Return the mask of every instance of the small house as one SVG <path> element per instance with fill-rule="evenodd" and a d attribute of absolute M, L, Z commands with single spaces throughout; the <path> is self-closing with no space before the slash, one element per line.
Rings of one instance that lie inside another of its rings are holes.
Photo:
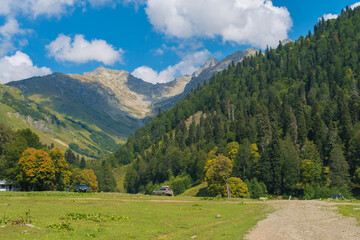
<path fill-rule="evenodd" d="M 20 190 L 15 186 L 15 184 L 9 181 L 4 180 L 0 180 L 0 191 L 16 191 Z"/>

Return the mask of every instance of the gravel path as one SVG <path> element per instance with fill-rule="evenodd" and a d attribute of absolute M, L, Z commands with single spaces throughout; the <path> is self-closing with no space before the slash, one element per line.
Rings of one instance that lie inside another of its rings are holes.
<path fill-rule="evenodd" d="M 274 207 L 275 207 L 276 211 L 268 216 L 265 220 L 259 222 L 255 229 L 246 236 L 246 239 L 251 240 L 264 240 L 275 239 L 279 240 L 283 239 L 290 240 L 298 240 L 302 239 L 311 240 L 319 240 L 323 239 L 330 240 L 349 239 L 353 240 L 360 239 L 360 228 L 355 219 L 343 216 L 335 212 L 335 203 L 319 201 L 291 201 L 272 201 L 268 203 Z"/>

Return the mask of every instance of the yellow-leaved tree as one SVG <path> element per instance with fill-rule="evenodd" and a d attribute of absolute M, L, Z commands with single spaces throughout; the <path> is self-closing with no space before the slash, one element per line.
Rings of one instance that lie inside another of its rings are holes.
<path fill-rule="evenodd" d="M 248 189 L 247 184 L 243 182 L 240 178 L 232 177 L 227 180 L 227 182 L 231 192 L 231 196 L 233 197 L 240 198 L 249 198 L 250 196 Z M 226 186 L 223 186 L 222 189 L 221 195 L 223 196 L 227 196 L 227 190 Z"/>
<path fill-rule="evenodd" d="M 38 150 L 34 148 L 27 148 L 23 153 L 18 163 L 19 165 L 19 174 L 17 175 L 17 179 L 23 188 L 27 188 L 31 190 L 46 190 L 53 189 L 55 184 L 55 165 L 50 156 L 46 151 L 42 150 Z"/>
<path fill-rule="evenodd" d="M 60 190 L 61 191 L 68 187 L 70 183 L 70 175 L 71 177 L 70 165 L 66 162 L 64 154 L 58 147 L 57 147 L 50 149 L 50 156 L 55 166 L 55 184 L 56 190 Z"/>
<path fill-rule="evenodd" d="M 207 192 L 214 196 L 224 197 L 228 195 L 227 188 L 226 184 L 228 184 L 230 192 L 232 197 L 249 197 L 248 186 L 239 178 L 231 177 L 232 167 L 232 161 L 227 157 L 221 154 L 217 156 L 214 155 L 214 150 L 209 155 L 210 159 L 208 161 L 206 165 L 206 170 L 205 179 L 208 183 L 208 187 Z"/>
<path fill-rule="evenodd" d="M 90 193 L 91 192 L 96 192 L 98 189 L 98 183 L 96 177 L 96 176 L 93 170 L 86 170 L 88 169 L 80 171 L 79 170 L 74 172 L 72 176 L 72 180 L 73 188 L 78 184 L 85 184 L 91 187 Z"/>
<path fill-rule="evenodd" d="M 229 158 L 222 155 L 218 155 L 210 164 L 205 175 L 205 179 L 208 183 L 208 192 L 213 195 L 216 196 L 223 196 L 222 191 L 224 184 L 226 187 L 226 182 L 228 178 L 230 178 L 231 173 L 232 169 L 232 163 L 230 159 Z"/>
<path fill-rule="evenodd" d="M 255 173 L 255 176 L 259 176 L 260 175 L 259 166 L 259 161 L 261 157 L 258 147 L 256 143 L 254 143 L 250 145 L 250 150 L 249 161 L 250 159 L 249 165 L 251 172 Z"/>
<path fill-rule="evenodd" d="M 218 147 L 214 147 L 208 154 L 207 161 L 204 167 L 204 173 L 206 174 L 208 170 L 212 165 L 212 164 L 215 160 L 216 158 L 216 154 L 218 150 Z"/>
<path fill-rule="evenodd" d="M 225 156 L 229 158 L 230 158 L 233 162 L 236 157 L 238 153 L 239 145 L 239 143 L 235 141 L 233 142 L 231 142 L 226 145 L 224 152 L 225 152 Z"/>
<path fill-rule="evenodd" d="M 29 148 L 24 151 L 18 163 L 19 167 L 19 175 L 18 173 L 17 178 L 22 188 L 32 190 L 62 190 L 69 185 L 71 173 L 69 164 L 65 160 L 64 154 L 58 147 L 51 149 L 49 153 L 43 149 L 38 150 L 34 148 Z"/>

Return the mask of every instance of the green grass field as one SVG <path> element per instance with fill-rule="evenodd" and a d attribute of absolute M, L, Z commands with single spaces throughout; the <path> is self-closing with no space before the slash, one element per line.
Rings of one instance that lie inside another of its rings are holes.
<path fill-rule="evenodd" d="M 337 205 L 338 209 L 338 212 L 345 216 L 350 217 L 354 217 L 357 221 L 359 226 L 360 224 L 360 205 Z"/>
<path fill-rule="evenodd" d="M 216 199 L 212 200 L 205 200 L 201 198 L 179 197 L 158 197 L 138 195 L 118 194 L 89 194 L 41 192 L 37 193 L 3 192 L 0 196 L 0 220 L 6 219 L 9 223 L 0 225 L 0 239 L 109 239 L 190 239 L 193 235 L 198 239 L 242 239 L 246 232 L 260 220 L 264 219 L 271 210 L 269 205 L 233 199 L 229 201 Z M 28 227 L 21 223 L 14 225 L 10 222 L 20 222 L 28 220 L 30 216 L 31 224 L 41 229 Z M 62 219 L 68 214 L 76 216 L 87 214 L 87 219 Z M 58 226 L 62 223 L 67 224 L 72 230 L 66 231 L 62 230 L 66 225 Z M 53 229 L 46 227 L 52 224 L 55 224 Z M 215 218 L 216 214 L 220 214 L 222 218 Z M 30 214 L 26 214 L 30 209 Z"/>

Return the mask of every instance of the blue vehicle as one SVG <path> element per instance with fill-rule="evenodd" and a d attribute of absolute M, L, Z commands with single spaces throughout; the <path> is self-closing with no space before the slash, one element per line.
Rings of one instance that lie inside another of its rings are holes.
<path fill-rule="evenodd" d="M 86 185 L 87 184 L 79 184 L 75 186 L 75 190 L 79 192 L 80 193 L 85 192 L 89 192 L 91 189 L 91 187 Z"/>

